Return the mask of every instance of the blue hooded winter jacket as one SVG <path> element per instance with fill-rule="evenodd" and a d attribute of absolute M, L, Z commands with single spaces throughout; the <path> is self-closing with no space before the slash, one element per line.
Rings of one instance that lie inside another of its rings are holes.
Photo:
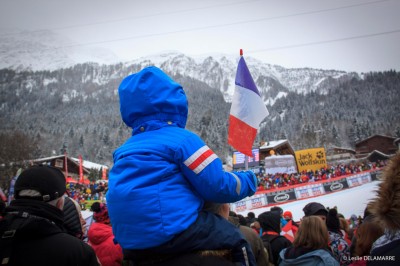
<path fill-rule="evenodd" d="M 340 265 L 338 261 L 327 251 L 322 249 L 318 249 L 304 254 L 296 258 L 288 259 L 285 258 L 285 253 L 287 249 L 283 249 L 279 254 L 280 258 L 278 266 L 338 266 Z"/>
<path fill-rule="evenodd" d="M 155 67 L 148 67 L 138 73 L 130 75 L 123 80 L 119 87 L 120 109 L 123 121 L 133 130 L 131 138 L 113 153 L 114 164 L 109 175 L 109 189 L 106 197 L 114 235 L 118 243 L 125 249 L 144 249 L 158 246 L 168 241 L 194 223 L 205 200 L 216 202 L 234 202 L 254 194 L 256 190 L 256 177 L 251 171 L 230 173 L 223 170 L 221 161 L 197 135 L 185 129 L 188 111 L 188 103 L 183 88 L 159 69 Z"/>

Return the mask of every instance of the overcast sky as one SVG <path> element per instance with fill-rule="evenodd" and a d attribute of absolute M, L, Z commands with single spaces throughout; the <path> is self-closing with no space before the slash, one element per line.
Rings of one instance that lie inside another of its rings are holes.
<path fill-rule="evenodd" d="M 212 0 L 113 0 L 0 0 L 0 33 L 6 30 L 39 30 L 48 29 L 72 39 L 74 45 L 106 47 L 111 50 L 125 62 L 144 56 L 172 50 L 179 51 L 191 56 L 219 53 L 238 54 L 241 47 L 246 55 L 259 59 L 267 63 L 280 65 L 287 68 L 306 67 L 364 72 L 394 69 L 400 72 L 400 0 L 394 0 Z"/>

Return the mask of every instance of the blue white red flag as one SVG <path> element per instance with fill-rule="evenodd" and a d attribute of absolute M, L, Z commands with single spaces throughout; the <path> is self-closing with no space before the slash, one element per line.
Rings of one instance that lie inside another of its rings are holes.
<path fill-rule="evenodd" d="M 240 152 L 251 157 L 252 155 L 252 147 L 258 131 L 260 123 L 269 113 L 263 101 L 250 73 L 243 57 L 241 57 L 238 65 L 235 82 L 235 90 L 230 111 L 229 124 L 228 143 L 234 148 Z"/>

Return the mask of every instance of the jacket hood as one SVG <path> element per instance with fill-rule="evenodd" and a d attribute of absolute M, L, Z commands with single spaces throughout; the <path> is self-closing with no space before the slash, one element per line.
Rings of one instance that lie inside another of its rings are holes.
<path fill-rule="evenodd" d="M 130 75 L 123 80 L 119 87 L 120 109 L 121 115 L 123 120 L 126 125 L 132 128 L 134 132 L 140 127 L 153 123 L 150 121 L 160 121 L 171 122 L 182 128 L 185 128 L 188 112 L 188 102 L 183 88 L 169 77 L 163 71 L 156 67 L 152 66 L 146 68 L 135 74 Z"/>
<path fill-rule="evenodd" d="M 88 236 L 89 242 L 93 244 L 98 245 L 105 241 L 109 238 L 113 238 L 112 227 L 108 225 L 96 222 L 94 222 L 90 227 L 89 231 L 88 232 Z"/>
<path fill-rule="evenodd" d="M 281 221 L 279 212 L 274 211 L 268 211 L 263 213 L 258 216 L 258 220 L 264 232 L 269 231 L 273 231 L 277 233 L 280 233 L 281 231 L 281 226 L 280 221 Z"/>
<path fill-rule="evenodd" d="M 370 210 L 375 219 L 383 225 L 383 227 L 393 233 L 400 230 L 400 151 L 393 157 L 392 157 L 387 166 L 383 170 L 382 175 L 382 181 L 379 185 L 376 198 L 371 201 Z"/>
<path fill-rule="evenodd" d="M 47 203 L 35 200 L 18 199 L 12 201 L 9 207 L 6 208 L 6 214 L 0 224 L 0 232 L 5 228 L 16 230 L 15 237 L 19 239 L 29 239 L 42 238 L 46 236 L 62 232 L 64 231 L 63 226 L 63 212 L 59 209 Z"/>
<path fill-rule="evenodd" d="M 278 265 L 284 265 L 282 266 L 291 265 L 293 266 L 297 265 L 301 266 L 302 265 L 316 265 L 335 266 L 339 266 L 339 264 L 329 252 L 329 251 L 324 250 L 320 249 L 312 251 L 305 253 L 302 255 L 295 258 L 286 259 L 285 257 L 285 253 L 286 253 L 288 249 L 292 249 L 293 248 L 287 248 L 287 249 L 283 249 L 279 254 L 279 255 L 281 259 L 281 263 Z"/>

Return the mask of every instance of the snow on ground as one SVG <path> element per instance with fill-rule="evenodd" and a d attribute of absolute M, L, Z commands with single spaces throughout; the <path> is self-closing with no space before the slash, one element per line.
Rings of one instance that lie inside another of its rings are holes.
<path fill-rule="evenodd" d="M 348 219 L 353 214 L 363 217 L 364 210 L 368 202 L 376 196 L 376 191 L 378 188 L 379 181 L 373 181 L 373 182 L 356 187 L 337 192 L 332 193 L 322 196 L 305 199 L 278 205 L 280 207 L 285 211 L 291 211 L 293 216 L 293 220 L 298 221 L 304 216 L 304 212 L 302 210 L 307 203 L 311 202 L 318 202 L 322 204 L 326 207 L 331 207 L 337 206 L 338 212 L 344 215 L 344 217 Z M 260 214 L 271 209 L 271 207 L 262 207 L 264 208 L 252 209 L 250 211 L 255 213 L 256 217 Z M 236 212 L 246 217 L 249 210 L 246 210 L 245 212 Z"/>

